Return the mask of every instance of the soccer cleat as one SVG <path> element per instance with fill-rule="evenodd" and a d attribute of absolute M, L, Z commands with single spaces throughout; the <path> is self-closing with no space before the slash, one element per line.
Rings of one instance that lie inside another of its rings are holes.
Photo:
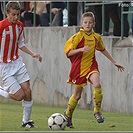
<path fill-rule="evenodd" d="M 66 114 L 66 109 L 64 112 L 64 115 L 67 120 L 67 127 L 72 128 L 74 128 L 72 122 L 72 117 L 68 117 Z"/>
<path fill-rule="evenodd" d="M 98 123 L 103 123 L 104 122 L 104 118 L 103 118 L 101 113 L 100 112 L 96 112 L 94 115 L 94 116 L 97 120 Z"/>
<path fill-rule="evenodd" d="M 29 120 L 28 122 L 24 123 L 23 121 L 22 126 L 22 127 L 29 128 L 36 128 L 38 127 L 34 126 L 34 124 L 33 120 Z"/>

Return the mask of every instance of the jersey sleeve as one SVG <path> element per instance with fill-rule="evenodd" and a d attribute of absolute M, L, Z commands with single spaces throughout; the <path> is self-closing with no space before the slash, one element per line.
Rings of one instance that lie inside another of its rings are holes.
<path fill-rule="evenodd" d="M 20 48 L 24 46 L 25 46 L 24 40 L 25 42 L 24 33 L 24 29 L 22 25 L 22 29 L 20 31 L 18 42 L 18 47 Z"/>
<path fill-rule="evenodd" d="M 96 50 L 101 51 L 105 50 L 105 46 L 100 35 L 99 34 L 96 38 L 95 36 L 96 42 Z"/>
<path fill-rule="evenodd" d="M 77 46 L 79 42 L 79 38 L 77 34 L 74 34 L 73 36 L 69 38 L 67 42 L 66 42 L 64 47 L 64 51 L 68 57 L 68 55 L 69 51 L 72 50 L 76 49 Z"/>
<path fill-rule="evenodd" d="M 2 34 L 2 24 L 0 22 L 0 49 L 1 51 L 1 46 Z"/>

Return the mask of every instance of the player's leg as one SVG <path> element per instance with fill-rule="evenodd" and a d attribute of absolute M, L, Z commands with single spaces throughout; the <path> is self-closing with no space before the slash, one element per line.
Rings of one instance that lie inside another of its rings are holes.
<path fill-rule="evenodd" d="M 90 76 L 90 80 L 94 87 L 93 97 L 94 101 L 94 116 L 98 119 L 96 120 L 100 123 L 104 122 L 104 120 L 100 112 L 101 108 L 102 98 L 103 98 L 101 85 L 100 82 L 100 78 L 98 73 L 92 73 Z"/>
<path fill-rule="evenodd" d="M 30 120 L 31 113 L 32 109 L 33 102 L 31 98 L 31 91 L 29 83 L 29 81 L 27 81 L 25 82 L 20 85 L 18 84 L 20 83 L 16 82 L 10 87 L 9 97 L 14 100 L 18 101 L 22 101 L 23 111 L 22 126 L 25 127 L 29 128 L 33 128 L 36 127 L 32 124 L 34 124 L 32 120 Z M 16 90 L 16 88 L 19 88 L 19 90 Z"/>
<path fill-rule="evenodd" d="M 29 81 L 29 77 L 27 73 L 28 72 L 24 72 L 24 69 L 21 69 L 23 73 L 20 76 L 20 73 L 18 74 L 19 76 L 15 75 L 15 77 L 12 76 L 12 80 L 10 75 L 10 79 L 8 79 L 8 84 L 12 83 L 13 82 L 15 83 L 13 84 L 9 87 L 9 97 L 14 100 L 18 101 L 22 101 L 23 111 L 22 125 L 23 127 L 32 128 L 36 126 L 33 125 L 33 121 L 31 120 L 30 119 L 32 107 L 33 104 L 31 96 L 31 91 Z"/>
<path fill-rule="evenodd" d="M 14 76 L 17 82 L 20 87 L 19 91 L 16 91 L 18 92 L 14 94 L 13 92 L 14 95 L 12 95 L 12 99 L 21 100 L 22 102 L 23 111 L 22 124 L 23 127 L 31 128 L 34 127 L 33 123 L 34 122 L 30 120 L 30 118 L 33 102 L 31 97 L 31 93 L 30 84 L 29 82 L 30 78 L 27 72 L 27 70 L 23 62 L 22 63 L 22 59 L 20 56 L 18 59 L 13 62 L 12 61 L 12 66 L 15 66 L 13 67 L 17 69 L 14 71 L 15 75 Z M 20 99 L 17 98 L 21 97 L 20 98 Z M 11 95 L 10 96 L 11 98 Z"/>
<path fill-rule="evenodd" d="M 78 101 L 81 97 L 81 95 L 83 88 L 82 87 L 80 88 L 76 88 L 75 86 L 75 90 L 74 93 L 70 98 L 68 102 L 68 105 L 66 110 L 64 114 L 66 117 L 68 121 L 68 122 L 67 126 L 71 128 L 73 128 L 72 121 L 72 115 L 77 105 Z"/>
<path fill-rule="evenodd" d="M 27 126 L 28 123 L 28 127 L 29 125 L 34 126 L 33 123 L 29 123 L 30 120 L 31 122 L 30 118 L 32 110 L 33 100 L 32 102 L 31 92 L 30 85 L 29 81 L 27 81 L 21 84 L 21 88 L 22 88 L 25 94 L 25 96 L 23 100 L 22 101 L 23 111 L 22 126 Z"/>
<path fill-rule="evenodd" d="M 92 75 L 91 73 L 90 80 L 92 83 L 94 87 L 93 97 L 94 99 L 94 113 L 99 112 L 101 108 L 102 96 L 102 91 L 100 83 L 99 74 L 97 73 L 93 73 Z"/>
<path fill-rule="evenodd" d="M 7 90 L 9 93 L 9 98 L 10 98 L 17 101 L 22 101 L 23 111 L 23 120 L 22 118 L 23 123 L 21 124 L 25 127 L 30 128 L 36 127 L 33 125 L 33 121 L 29 119 L 31 118 L 30 117 L 32 108 L 33 101 L 32 103 L 31 96 L 31 90 L 29 86 L 29 81 L 25 82 L 20 85 L 18 81 L 17 81 L 15 77 L 11 76 L 9 77 L 5 80 L 4 87 L 4 88 L 8 88 Z"/>
<path fill-rule="evenodd" d="M 68 106 L 66 112 L 67 116 L 72 117 L 73 112 L 78 102 L 78 101 L 81 97 L 81 95 L 83 88 L 75 88 L 74 93 L 70 98 L 68 102 Z"/>
<path fill-rule="evenodd" d="M 23 120 L 24 122 L 28 122 L 28 124 L 24 125 L 28 127 L 28 128 L 35 127 L 31 125 L 33 125 L 33 121 L 30 120 L 30 118 L 32 107 L 33 101 L 32 103 L 31 94 L 31 90 L 29 86 L 29 81 L 30 79 L 24 64 L 22 61 L 22 59 L 21 57 L 16 60 L 12 62 L 10 62 L 5 68 L 5 65 L 1 65 L 0 69 L 1 69 L 2 74 L 0 76 L 2 79 L 2 89 L 5 91 L 9 92 L 9 98 L 10 98 L 17 101 L 22 101 L 23 111 Z"/>
<path fill-rule="evenodd" d="M 8 93 L 9 91 L 9 98 L 10 98 L 17 101 L 22 101 L 24 98 L 25 100 L 25 96 L 26 92 L 23 92 L 25 91 L 21 88 L 24 86 L 20 86 L 19 82 L 18 82 L 14 76 L 12 76 L 8 77 L 5 81 L 4 79 L 4 87 L 3 87 Z M 26 100 L 27 98 L 28 100 L 29 101 L 25 103 L 24 102 L 24 106 L 29 107 L 30 105 L 30 109 L 25 110 L 24 108 L 25 112 L 24 110 L 24 116 L 27 117 L 28 117 L 27 120 L 29 120 L 29 117 L 30 113 L 28 113 L 32 111 L 31 110 L 32 102 L 29 102 L 31 99 L 30 97 L 29 100 L 26 96 Z"/>
<path fill-rule="evenodd" d="M 0 90 L 1 96 L 2 94 L 5 98 L 9 98 L 17 101 L 21 101 L 24 97 L 25 94 L 24 93 L 22 89 L 21 88 L 21 87 L 18 82 L 14 76 L 10 76 L 8 77 L 5 79 L 4 79 L 2 83 L 3 83 L 1 88 Z"/>
<path fill-rule="evenodd" d="M 15 83 L 10 87 L 10 90 L 13 90 L 13 88 L 16 88 L 20 90 L 14 91 L 14 92 L 11 92 L 11 91 L 9 92 L 9 98 L 12 99 L 12 100 L 21 101 L 24 98 L 25 94 L 24 94 L 24 91 L 21 89 L 20 85 L 18 83 Z M 15 89 L 14 90 L 15 90 Z"/>

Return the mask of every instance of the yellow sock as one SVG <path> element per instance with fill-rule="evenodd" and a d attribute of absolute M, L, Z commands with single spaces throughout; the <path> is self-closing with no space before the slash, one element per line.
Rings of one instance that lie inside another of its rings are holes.
<path fill-rule="evenodd" d="M 76 107 L 76 106 L 78 102 L 79 101 L 75 99 L 74 96 L 75 95 L 72 95 L 69 100 L 68 102 L 68 106 L 66 112 L 66 114 L 68 117 L 72 117 L 73 112 Z"/>
<path fill-rule="evenodd" d="M 94 113 L 99 112 L 100 112 L 102 99 L 103 97 L 102 93 L 102 89 L 100 88 L 94 88 L 93 98 L 94 100 Z"/>

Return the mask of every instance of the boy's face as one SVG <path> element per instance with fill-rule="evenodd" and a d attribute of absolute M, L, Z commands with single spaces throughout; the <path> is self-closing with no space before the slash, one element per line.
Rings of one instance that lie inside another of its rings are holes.
<path fill-rule="evenodd" d="M 9 12 L 6 12 L 7 17 L 9 22 L 12 24 L 16 23 L 18 21 L 20 12 L 21 11 L 17 10 L 11 8 Z"/>
<path fill-rule="evenodd" d="M 95 23 L 92 17 L 84 17 L 82 20 L 81 24 L 83 28 L 86 32 L 91 32 L 93 28 L 95 25 Z"/>

